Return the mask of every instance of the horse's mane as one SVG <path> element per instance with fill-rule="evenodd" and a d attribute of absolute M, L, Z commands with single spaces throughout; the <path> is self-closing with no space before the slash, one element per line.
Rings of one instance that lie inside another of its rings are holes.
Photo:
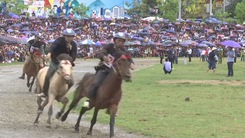
<path fill-rule="evenodd" d="M 73 62 L 73 58 L 68 54 L 63 53 L 61 54 L 57 57 L 58 62 L 59 61 L 64 60 L 69 60 L 72 64 Z"/>

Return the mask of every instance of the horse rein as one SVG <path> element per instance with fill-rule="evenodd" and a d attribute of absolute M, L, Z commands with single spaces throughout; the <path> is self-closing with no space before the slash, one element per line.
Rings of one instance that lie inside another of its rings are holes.
<path fill-rule="evenodd" d="M 113 65 L 112 64 L 112 68 L 114 72 L 114 74 L 115 74 L 117 78 L 121 79 L 122 78 L 121 75 L 121 70 L 117 67 L 118 65 L 117 61 L 116 63 L 115 61 L 116 67 Z"/>
<path fill-rule="evenodd" d="M 57 69 L 56 73 L 62 77 L 67 83 L 68 85 L 68 83 L 64 78 L 65 76 L 69 76 L 71 79 L 71 75 L 67 74 L 62 75 Z"/>
<path fill-rule="evenodd" d="M 35 64 L 40 64 L 41 61 L 39 59 L 39 62 L 35 62 L 35 60 L 33 58 L 34 54 L 32 54 L 31 57 L 31 62 Z"/>

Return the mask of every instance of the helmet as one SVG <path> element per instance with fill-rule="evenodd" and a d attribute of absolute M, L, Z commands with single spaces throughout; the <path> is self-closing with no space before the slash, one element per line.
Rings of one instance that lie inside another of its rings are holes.
<path fill-rule="evenodd" d="M 65 29 L 63 33 L 64 36 L 75 36 L 77 34 L 71 29 Z"/>
<path fill-rule="evenodd" d="M 119 32 L 115 34 L 113 39 L 114 39 L 115 42 L 115 39 L 124 39 L 126 42 L 126 37 L 124 33 L 123 32 Z"/>
<path fill-rule="evenodd" d="M 43 39 L 43 37 L 41 33 L 37 33 L 36 32 L 35 37 L 42 39 Z"/>

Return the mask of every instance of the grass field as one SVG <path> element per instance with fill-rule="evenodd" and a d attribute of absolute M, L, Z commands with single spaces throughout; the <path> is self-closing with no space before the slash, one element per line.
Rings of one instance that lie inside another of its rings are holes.
<path fill-rule="evenodd" d="M 151 67 L 133 73 L 133 83 L 123 83 L 123 97 L 119 109 L 118 116 L 116 119 L 116 127 L 122 128 L 129 132 L 141 133 L 142 134 L 149 137 L 185 138 L 207 138 L 211 137 L 224 138 L 239 138 L 245 137 L 245 112 L 244 108 L 245 102 L 245 96 L 244 92 L 245 84 L 244 78 L 245 70 L 244 72 L 245 63 L 238 62 L 234 64 L 234 77 L 226 77 L 227 71 L 226 59 L 223 60 L 223 64 L 218 64 L 216 74 L 211 71 L 207 74 L 207 63 L 200 63 L 198 58 L 193 58 L 193 62 L 183 65 L 183 57 L 176 66 L 174 63 L 174 69 L 171 75 L 164 75 L 162 69 L 162 65 L 158 63 Z M 98 121 L 102 123 L 109 124 L 109 116 L 104 113 L 102 110 L 99 114 Z M 88 111 L 87 119 L 91 119 L 92 111 Z M 190 101 L 185 101 L 185 97 L 189 97 Z"/>
<path fill-rule="evenodd" d="M 12 66 L 17 65 L 21 65 L 25 62 L 14 62 L 10 63 L 0 63 L 0 67 L 3 66 Z"/>

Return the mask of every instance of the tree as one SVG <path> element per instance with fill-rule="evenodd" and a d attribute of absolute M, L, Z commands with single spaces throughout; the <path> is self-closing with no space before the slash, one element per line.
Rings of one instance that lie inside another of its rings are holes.
<path fill-rule="evenodd" d="M 230 13 L 230 17 L 234 17 L 235 15 L 235 10 L 237 3 L 243 2 L 241 1 L 243 0 L 228 0 L 230 4 L 231 5 L 226 6 L 226 12 Z"/>
<path fill-rule="evenodd" d="M 196 18 L 202 16 L 204 16 L 206 13 L 206 0 L 183 0 L 182 5 L 183 12 L 182 15 L 186 18 Z"/>
<path fill-rule="evenodd" d="M 142 10 L 143 5 L 141 1 L 139 0 L 133 0 L 132 3 L 130 3 L 126 2 L 126 6 L 131 8 L 127 9 L 127 14 L 131 16 L 135 19 L 138 19 L 143 16 L 143 8 Z"/>
<path fill-rule="evenodd" d="M 177 19 L 178 11 L 178 0 L 165 0 L 167 1 L 162 1 L 162 2 L 162 3 L 159 4 L 159 9 L 161 14 L 159 15 L 166 19 L 169 19 L 171 21 L 175 21 Z M 162 0 L 160 0 L 159 1 L 160 3 L 161 1 Z"/>
<path fill-rule="evenodd" d="M 238 21 L 239 23 L 243 23 L 245 20 L 245 7 L 244 9 L 245 5 L 245 0 L 243 0 L 243 1 L 237 4 L 235 10 L 235 17 Z"/>
<path fill-rule="evenodd" d="M 79 5 L 79 6 L 73 8 L 73 12 L 81 16 L 85 17 L 86 16 L 87 18 L 86 12 L 90 10 L 90 8 L 89 7 L 85 7 L 87 6 L 82 3 L 80 4 Z"/>
<path fill-rule="evenodd" d="M 156 0 L 142 0 L 143 3 L 147 5 L 147 7 L 152 8 L 154 8 L 154 6 L 158 6 L 158 1 Z"/>
<path fill-rule="evenodd" d="M 158 14 L 155 12 L 150 12 L 156 9 L 155 8 L 159 5 L 158 4 L 157 0 L 133 0 L 132 3 L 130 3 L 126 2 L 127 7 L 131 7 L 128 9 L 127 10 L 127 14 L 128 14 L 135 18 L 143 17 L 152 16 Z"/>
<path fill-rule="evenodd" d="M 10 0 L 6 1 L 7 3 L 7 10 L 8 12 L 12 12 L 18 15 L 19 15 L 24 11 L 22 10 L 28 9 L 28 5 L 24 5 L 24 0 Z"/>

